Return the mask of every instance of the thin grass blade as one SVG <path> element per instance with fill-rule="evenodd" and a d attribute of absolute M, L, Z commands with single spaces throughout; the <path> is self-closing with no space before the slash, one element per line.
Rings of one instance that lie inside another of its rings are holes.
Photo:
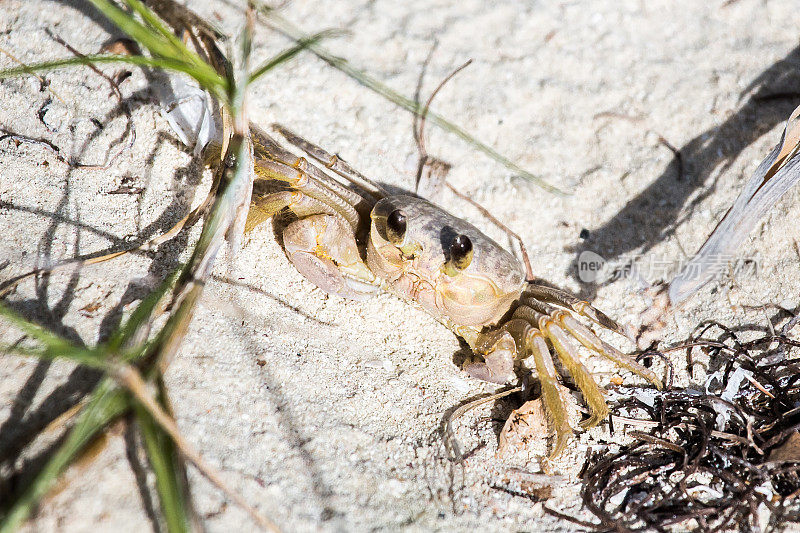
<path fill-rule="evenodd" d="M 17 346 L 0 346 L 0 352 L 13 353 L 24 356 L 45 359 L 64 358 L 97 369 L 105 369 L 106 365 L 97 349 L 79 346 L 24 318 L 4 305 L 0 302 L 0 316 L 12 324 L 41 346 L 33 349 Z"/>
<path fill-rule="evenodd" d="M 122 30 L 144 47 L 158 60 L 165 60 L 169 64 L 162 67 L 187 73 L 213 94 L 224 99 L 228 89 L 228 81 L 221 76 L 195 53 L 189 49 L 165 27 L 155 14 L 137 0 L 125 0 L 129 5 L 153 26 L 149 27 L 141 23 L 134 17 L 107 0 L 91 0 L 92 4 Z"/>
<path fill-rule="evenodd" d="M 0 70 L 0 79 L 28 75 L 32 75 L 36 72 L 44 71 L 73 66 L 92 64 L 115 63 L 125 63 L 140 66 L 158 68 L 185 73 L 193 78 L 217 98 L 226 99 L 228 92 L 228 82 L 212 70 L 208 71 L 205 69 L 199 70 L 184 62 L 162 57 L 156 58 L 141 56 L 95 55 L 88 55 L 80 57 L 74 57 L 37 63 Z"/>
<path fill-rule="evenodd" d="M 313 35 L 307 38 L 299 39 L 296 45 L 281 52 L 268 60 L 254 70 L 250 75 L 251 82 L 256 80 L 269 71 L 281 64 L 291 59 L 302 51 L 309 48 L 318 43 L 323 39 L 332 37 L 343 33 L 335 30 L 326 30 Z"/>
<path fill-rule="evenodd" d="M 160 20 L 158 16 L 142 3 L 138 0 L 123 0 L 127 5 L 142 17 L 146 24 L 157 32 L 172 48 L 172 55 L 180 55 L 183 60 L 191 63 L 202 62 L 198 56 L 189 50 L 179 38 Z M 95 2 L 105 2 L 105 0 L 92 0 Z"/>
<path fill-rule="evenodd" d="M 101 430 L 127 410 L 130 404 L 127 392 L 117 386 L 113 380 L 106 377 L 95 390 L 86 406 L 81 412 L 65 441 L 52 456 L 44 467 L 29 484 L 3 515 L 0 521 L 0 533 L 10 533 L 17 530 L 30 515 L 37 504 L 47 493 L 70 464 Z"/>
<path fill-rule="evenodd" d="M 117 329 L 111 336 L 106 344 L 107 351 L 114 353 L 128 347 L 138 335 L 144 325 L 150 321 L 156 308 L 168 291 L 174 287 L 175 283 L 185 267 L 181 267 L 172 272 L 158 289 L 147 295 L 139 304 L 122 326 Z"/>
<path fill-rule="evenodd" d="M 166 39 L 155 29 L 151 28 L 140 22 L 131 14 L 126 12 L 113 3 L 107 0 L 89 0 L 93 5 L 119 28 L 155 56 L 169 58 L 184 62 L 187 60 L 180 51 L 176 50 L 174 43 Z"/>
<path fill-rule="evenodd" d="M 307 46 L 316 56 L 362 85 L 404 109 L 418 115 L 422 114 L 424 105 L 409 98 L 389 87 L 373 76 L 352 66 L 347 60 L 336 56 L 315 42 Z M 528 180 L 547 191 L 560 196 L 565 196 L 569 194 L 540 177 L 521 167 L 493 148 L 477 139 L 461 127 L 436 113 L 429 111 L 427 115 L 427 121 L 460 138 L 473 148 L 482 152 L 520 177 Z M 252 4 L 262 13 L 269 18 L 275 28 L 297 42 L 310 38 L 301 30 L 279 14 L 274 9 L 258 0 L 251 0 Z"/>
<path fill-rule="evenodd" d="M 141 430 L 149 462 L 156 478 L 156 489 L 159 495 L 161 509 L 169 532 L 177 533 L 191 530 L 191 504 L 188 498 L 188 488 L 185 483 L 185 475 L 184 464 L 172 440 L 141 404 L 136 403 L 134 410 L 136 414 L 138 424 Z M 165 410 L 169 410 L 164 395 L 166 389 L 162 388 L 157 401 Z"/>
<path fill-rule="evenodd" d="M 54 351 L 74 349 L 73 343 L 64 339 L 52 332 L 24 318 L 0 302 L 0 316 L 4 317 L 7 321 L 13 324 L 27 335 L 48 349 Z"/>

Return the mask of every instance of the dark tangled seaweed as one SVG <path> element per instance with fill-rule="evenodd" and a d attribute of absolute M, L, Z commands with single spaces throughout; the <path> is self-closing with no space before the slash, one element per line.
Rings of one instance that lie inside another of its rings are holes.
<path fill-rule="evenodd" d="M 800 366 L 787 357 L 800 343 L 786 337 L 787 328 L 779 335 L 770 335 L 742 344 L 730 330 L 723 328 L 728 341 L 695 341 L 674 349 L 686 349 L 690 368 L 693 364 L 692 352 L 700 348 L 722 364 L 716 379 L 706 384 L 707 392 L 673 388 L 657 395 L 652 406 L 633 396 L 618 402 L 614 411 L 645 413 L 654 426 L 650 433 L 631 432 L 638 441 L 612 454 L 598 454 L 590 457 L 584 469 L 582 495 L 584 504 L 601 522 L 596 528 L 603 531 L 679 531 L 690 529 L 712 532 L 733 530 L 744 531 L 776 530 L 790 522 L 800 522 L 800 445 L 795 452 L 787 451 L 795 438 L 800 442 Z"/>

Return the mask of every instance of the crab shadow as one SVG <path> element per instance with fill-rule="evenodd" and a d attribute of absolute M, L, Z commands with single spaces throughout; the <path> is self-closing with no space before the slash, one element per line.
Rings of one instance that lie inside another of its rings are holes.
<path fill-rule="evenodd" d="M 585 252 L 595 252 L 607 261 L 615 261 L 631 253 L 643 254 L 675 234 L 676 229 L 689 220 L 696 207 L 716 191 L 718 180 L 705 184 L 714 172 L 720 175 L 729 169 L 742 151 L 774 127 L 786 120 L 791 112 L 800 102 L 800 46 L 754 78 L 740 94 L 744 104 L 720 125 L 700 133 L 679 149 L 670 164 L 646 189 L 628 201 L 620 211 L 600 226 L 590 231 L 588 237 L 568 250 L 576 254 L 568 273 L 580 283 L 580 297 L 590 300 L 595 297 L 599 285 L 582 281 L 579 275 L 580 255 Z"/>

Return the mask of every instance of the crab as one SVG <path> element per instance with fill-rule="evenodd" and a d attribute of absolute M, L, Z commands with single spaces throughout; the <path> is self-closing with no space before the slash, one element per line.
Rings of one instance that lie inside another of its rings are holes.
<path fill-rule="evenodd" d="M 590 428 L 609 416 L 602 390 L 583 363 L 576 343 L 631 371 L 661 389 L 662 383 L 656 374 L 599 337 L 583 320 L 622 334 L 621 326 L 586 302 L 563 291 L 534 281 L 520 260 L 473 225 L 422 198 L 406 194 L 391 194 L 342 160 L 275 123 L 271 128 L 327 170 L 285 149 L 267 133 L 254 126 L 252 130 L 256 176 L 245 232 L 280 214 L 276 227 L 288 259 L 303 276 L 326 292 L 350 299 L 363 299 L 383 289 L 420 306 L 466 342 L 473 352 L 462 367 L 472 377 L 499 385 L 515 381 L 520 361 L 531 359 L 541 385 L 541 395 L 556 434 L 550 459 L 562 453 L 573 433 L 561 392 L 553 352 L 579 389 L 592 414 L 581 425 Z"/>

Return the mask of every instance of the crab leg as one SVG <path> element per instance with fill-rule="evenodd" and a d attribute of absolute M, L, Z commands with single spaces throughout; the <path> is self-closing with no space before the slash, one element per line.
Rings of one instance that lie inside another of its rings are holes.
<path fill-rule="evenodd" d="M 302 194 L 295 191 L 281 191 L 262 196 L 258 196 L 254 193 L 251 199 L 251 204 L 248 212 L 244 232 L 248 233 L 261 224 L 285 208 L 300 200 Z"/>
<path fill-rule="evenodd" d="M 513 318 L 498 328 L 479 335 L 474 348 L 476 353 L 482 356 L 483 362 L 471 362 L 463 368 L 474 377 L 488 381 L 504 383 L 513 377 L 513 364 L 515 358 L 524 359 L 532 356 L 541 385 L 544 405 L 552 420 L 555 432 L 555 443 L 550 458 L 554 458 L 563 451 L 572 432 L 568 419 L 568 413 L 561 396 L 558 377 L 549 348 L 542 332 L 532 325 L 531 321 L 524 318 Z"/>
<path fill-rule="evenodd" d="M 527 320 L 536 325 L 553 346 L 557 353 L 561 362 L 573 378 L 576 384 L 581 391 L 592 412 L 592 416 L 581 425 L 588 428 L 597 424 L 608 416 L 609 410 L 600 388 L 582 362 L 577 349 L 569 338 L 568 330 L 562 326 L 559 320 L 565 312 L 554 311 L 546 313 L 540 311 L 548 311 L 550 306 L 536 301 L 532 302 L 537 308 L 530 307 L 526 304 L 517 308 L 511 318 L 519 318 Z M 611 356 L 607 355 L 610 359 L 615 360 Z"/>
<path fill-rule="evenodd" d="M 601 311 L 595 308 L 588 303 L 566 292 L 543 285 L 534 283 L 529 283 L 523 294 L 541 302 L 555 303 L 555 304 L 572 310 L 579 314 L 588 318 L 599 325 L 605 328 L 616 332 L 628 338 L 628 336 L 620 325 Z"/>
<path fill-rule="evenodd" d="M 364 216 L 368 215 L 376 199 L 375 195 L 368 191 L 358 184 L 352 189 L 346 187 L 341 183 L 305 159 L 290 152 L 277 143 L 272 137 L 255 125 L 250 125 L 254 141 L 256 161 L 256 171 L 258 172 L 258 161 L 266 159 L 278 162 L 309 174 L 322 184 L 354 206 Z"/>
<path fill-rule="evenodd" d="M 576 348 L 569 339 L 567 332 L 558 325 L 551 317 L 544 316 L 539 319 L 539 330 L 549 339 L 559 356 L 560 360 L 573 378 L 576 384 L 581 391 L 592 412 L 592 416 L 580 425 L 586 428 L 593 427 L 608 416 L 609 410 L 602 393 L 599 387 L 581 361 Z"/>
<path fill-rule="evenodd" d="M 350 182 L 360 187 L 377 199 L 379 199 L 386 195 L 382 187 L 356 170 L 338 156 L 331 154 L 322 148 L 306 140 L 280 124 L 273 123 L 272 128 L 283 136 L 288 142 L 301 149 L 314 159 L 318 161 Z"/>
<path fill-rule="evenodd" d="M 355 232 L 359 226 L 360 216 L 349 200 L 330 188 L 329 184 L 325 184 L 303 171 L 283 163 L 263 158 L 256 158 L 256 171 L 260 178 L 281 182 L 287 187 L 319 201 L 334 208 L 337 212 Z"/>
<path fill-rule="evenodd" d="M 532 299 L 526 299 L 525 304 L 517 308 L 513 314 L 512 318 L 521 318 L 529 321 L 533 324 L 537 324 L 541 315 L 550 316 L 553 321 L 560 326 L 587 348 L 607 358 L 619 366 L 627 369 L 647 380 L 660 389 L 663 388 L 663 383 L 653 371 L 643 366 L 630 356 L 623 353 L 616 348 L 601 339 L 588 327 L 572 316 L 566 311 L 555 309 L 548 305 Z"/>
<path fill-rule="evenodd" d="M 555 440 L 554 449 L 548 458 L 553 459 L 563 451 L 569 438 L 573 432 L 568 421 L 568 413 L 561 396 L 557 373 L 548 347 L 544 337 L 540 331 L 530 326 L 525 341 L 525 351 L 533 358 L 541 385 L 541 393 L 546 409 L 551 415 L 555 431 Z"/>
<path fill-rule="evenodd" d="M 645 367 L 629 356 L 624 354 L 614 347 L 601 339 L 590 329 L 564 311 L 558 311 L 552 316 L 553 320 L 567 331 L 583 345 L 589 349 L 609 359 L 618 365 L 631 371 L 649 381 L 659 389 L 663 389 L 663 383 L 653 371 Z"/>

